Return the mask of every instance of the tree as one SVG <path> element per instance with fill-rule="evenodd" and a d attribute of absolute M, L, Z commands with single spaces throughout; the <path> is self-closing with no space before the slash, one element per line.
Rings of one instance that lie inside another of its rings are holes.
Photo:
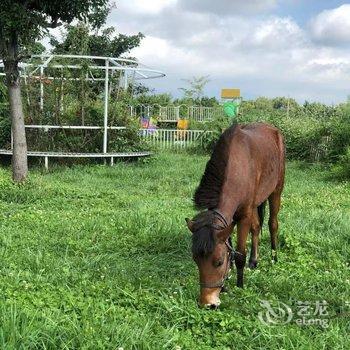
<path fill-rule="evenodd" d="M 198 77 L 194 77 L 191 79 L 181 79 L 187 83 L 188 83 L 189 87 L 187 88 L 180 88 L 178 89 L 184 93 L 184 98 L 187 99 L 194 100 L 200 103 L 200 101 L 204 94 L 204 89 L 206 85 L 210 82 L 209 76 L 202 76 Z"/>
<path fill-rule="evenodd" d="M 28 169 L 27 162 L 27 148 L 21 94 L 19 64 L 28 54 L 28 50 L 24 49 L 31 46 L 47 32 L 48 28 L 53 28 L 65 23 L 70 23 L 74 20 L 85 21 L 90 23 L 95 28 L 99 27 L 104 23 L 109 10 L 108 4 L 108 0 L 1 0 L 0 7 L 0 56 L 3 60 L 10 106 L 10 111 L 13 136 L 13 154 L 12 158 L 13 180 L 19 183 L 25 181 Z"/>
<path fill-rule="evenodd" d="M 134 48 L 139 46 L 144 36 L 142 33 L 130 36 L 118 33 L 114 27 L 101 28 L 95 29 L 85 22 L 80 22 L 74 25 L 66 25 L 60 42 L 56 37 L 51 37 L 50 43 L 52 46 L 52 53 L 57 54 L 74 54 L 96 56 L 119 57 L 128 53 Z M 135 80 L 129 79 L 126 94 L 122 86 L 123 80 L 123 75 L 121 71 L 113 71 L 110 76 L 109 90 L 109 94 L 117 100 L 121 98 L 131 98 L 132 96 L 149 93 L 150 89 L 142 84 L 135 82 Z M 87 66 L 80 71 L 80 77 L 81 83 L 78 89 L 80 95 L 79 100 L 81 104 L 80 112 L 82 121 L 84 123 L 86 96 L 98 93 L 100 92 L 96 88 L 97 84 L 92 87 L 85 83 L 85 75 L 87 72 Z M 106 62 L 99 60 L 94 60 L 95 65 L 102 65 Z M 103 71 L 94 73 L 94 77 L 102 77 Z"/>
<path fill-rule="evenodd" d="M 66 32 L 62 43 L 53 37 L 50 42 L 53 47 L 53 53 L 58 54 L 76 54 L 98 56 L 102 56 L 119 57 L 129 52 L 134 48 L 139 46 L 144 36 L 142 33 L 130 36 L 118 33 L 114 27 L 108 27 L 100 31 L 92 32 L 92 28 L 85 23 L 79 23 L 76 25 L 66 25 Z"/>
<path fill-rule="evenodd" d="M 297 108 L 298 106 L 298 104 L 295 99 L 287 97 L 276 97 L 272 99 L 273 108 L 275 109 L 286 110 L 286 111 Z"/>

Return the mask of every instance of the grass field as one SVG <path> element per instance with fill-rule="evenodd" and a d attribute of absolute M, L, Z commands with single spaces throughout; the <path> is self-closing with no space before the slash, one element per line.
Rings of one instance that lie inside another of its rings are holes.
<path fill-rule="evenodd" d="M 286 183 L 280 220 L 280 238 L 279 261 L 275 266 L 270 261 L 269 236 L 265 226 L 260 247 L 261 259 L 258 269 L 253 271 L 246 269 L 246 284 L 243 290 L 234 287 L 234 278 L 230 282 L 230 292 L 222 296 L 222 303 L 219 311 L 208 311 L 197 308 L 198 275 L 190 253 L 190 237 L 183 219 L 194 214 L 191 197 L 205 166 L 206 157 L 181 154 L 163 154 L 144 162 L 129 164 L 118 163 L 115 167 L 93 166 L 54 169 L 47 174 L 38 169 L 32 171 L 28 184 L 19 187 L 11 184 L 9 169 L 0 169 L 0 349 L 281 349 L 350 349 L 350 305 L 345 304 L 350 301 L 350 184 L 327 181 L 327 173 L 318 167 L 308 167 L 293 163 L 288 164 Z M 263 299 L 274 305 L 280 301 L 290 306 L 294 314 L 289 324 L 265 325 L 257 316 L 265 310 L 260 304 Z M 328 321 L 328 326 L 297 324 L 299 308 L 297 302 L 310 303 L 312 313 L 317 302 L 325 300 L 328 315 L 307 315 L 307 320 L 318 318 Z"/>

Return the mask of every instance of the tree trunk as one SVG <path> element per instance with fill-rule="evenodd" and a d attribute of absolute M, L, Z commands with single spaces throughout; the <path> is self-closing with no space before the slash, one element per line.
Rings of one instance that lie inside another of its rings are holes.
<path fill-rule="evenodd" d="M 10 105 L 10 111 L 12 124 L 13 144 L 12 167 L 12 174 L 13 180 L 17 183 L 21 183 L 25 181 L 28 173 L 27 152 L 26 136 L 25 131 L 21 92 L 20 83 L 20 77 L 18 65 L 18 52 L 17 41 L 15 37 L 9 41 L 7 48 L 7 56 L 4 60 L 4 65 Z"/>

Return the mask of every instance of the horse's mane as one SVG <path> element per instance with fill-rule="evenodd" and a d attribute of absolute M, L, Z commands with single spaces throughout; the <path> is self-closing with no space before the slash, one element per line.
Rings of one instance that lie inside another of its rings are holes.
<path fill-rule="evenodd" d="M 199 185 L 194 194 L 194 204 L 197 209 L 213 209 L 218 206 L 222 187 L 224 181 L 226 168 L 229 156 L 229 148 L 231 140 L 237 126 L 237 124 L 234 124 L 226 130 L 220 137 L 215 146 L 211 157 L 206 165 L 205 171 L 202 177 Z"/>

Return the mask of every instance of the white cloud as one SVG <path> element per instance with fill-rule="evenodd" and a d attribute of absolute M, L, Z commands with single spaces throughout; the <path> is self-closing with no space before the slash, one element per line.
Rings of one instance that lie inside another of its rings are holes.
<path fill-rule="evenodd" d="M 346 4 L 334 9 L 323 11 L 310 21 L 311 31 L 314 39 L 319 42 L 324 44 L 336 46 L 340 44 L 350 44 L 350 4 Z"/>
<path fill-rule="evenodd" d="M 138 48 L 134 49 L 133 54 L 142 60 L 148 63 L 154 63 L 154 56 L 160 62 L 163 68 L 177 66 L 178 64 L 182 65 L 185 63 L 199 64 L 201 60 L 199 57 L 186 50 L 176 47 L 172 45 L 166 40 L 150 36 L 149 36 L 144 39 L 143 45 Z"/>
<path fill-rule="evenodd" d="M 342 45 L 337 47 L 326 46 L 321 42 L 315 42 L 310 34 L 310 28 L 302 28 L 293 18 L 265 14 L 256 16 L 251 14 L 245 15 L 240 11 L 222 16 L 220 7 L 245 6 L 243 1 L 221 1 L 227 5 L 211 1 L 186 0 L 186 4 L 181 0 L 176 1 L 166 0 L 157 10 L 133 11 L 133 7 L 141 4 L 140 0 L 128 0 L 129 5 L 122 7 L 111 14 L 109 24 L 116 26 L 119 31 L 127 33 L 143 32 L 146 36 L 140 47 L 133 51 L 132 55 L 139 58 L 141 62 L 163 71 L 167 74 L 166 78 L 149 82 L 150 86 L 155 86 L 159 92 L 168 92 L 178 95 L 178 87 L 183 85 L 182 78 L 209 74 L 212 80 L 207 87 L 207 94 L 218 96 L 220 89 L 225 86 L 241 87 L 245 97 L 287 95 L 303 100 L 314 99 L 330 102 L 342 100 L 350 93 L 348 78 L 349 74 L 350 50 Z M 260 1 L 265 10 L 272 7 L 276 1 Z M 315 26 L 322 13 L 312 21 Z M 249 6 L 255 1 L 245 1 Z M 119 0 L 120 4 L 127 1 Z"/>
<path fill-rule="evenodd" d="M 125 0 L 123 1 L 118 1 L 117 5 L 117 9 L 124 12 L 129 13 L 139 14 L 146 15 L 156 15 L 163 11 L 165 8 L 170 7 L 176 4 L 177 0 L 150 0 L 152 1 L 146 0 Z"/>
<path fill-rule="evenodd" d="M 208 0 L 179 0 L 178 3 L 179 7 L 184 10 L 196 12 L 200 12 L 223 15 L 226 16 L 233 16 L 239 14 L 255 14 L 273 9 L 277 4 L 277 0 L 222 0 L 218 1 Z"/>
<path fill-rule="evenodd" d="M 305 35 L 300 27 L 290 18 L 285 18 L 275 17 L 257 24 L 245 39 L 245 42 L 248 46 L 259 47 L 265 50 L 287 49 L 306 45 L 306 40 Z"/>

